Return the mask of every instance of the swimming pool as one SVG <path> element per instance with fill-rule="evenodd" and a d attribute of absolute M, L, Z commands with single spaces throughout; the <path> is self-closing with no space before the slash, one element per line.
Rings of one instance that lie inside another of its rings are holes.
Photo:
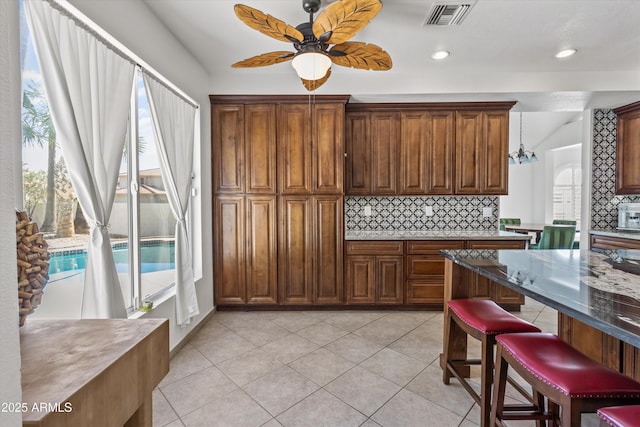
<path fill-rule="evenodd" d="M 174 241 L 146 241 L 141 243 L 140 249 L 141 271 L 143 273 L 175 269 L 175 246 Z M 84 250 L 73 250 L 56 253 L 52 253 L 50 260 L 49 274 L 72 271 L 82 270 L 86 269 L 86 264 L 87 252 Z M 113 251 L 116 269 L 120 274 L 129 271 L 128 258 L 128 244 L 119 243 L 114 245 Z"/>

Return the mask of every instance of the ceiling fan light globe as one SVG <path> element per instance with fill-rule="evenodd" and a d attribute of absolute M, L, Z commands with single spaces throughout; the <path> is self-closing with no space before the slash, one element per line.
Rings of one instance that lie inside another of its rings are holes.
<path fill-rule="evenodd" d="M 301 79 L 313 81 L 314 80 L 319 80 L 325 76 L 332 63 L 330 58 L 325 54 L 317 52 L 304 52 L 306 53 L 301 53 L 295 56 L 292 61 L 292 65 Z"/>

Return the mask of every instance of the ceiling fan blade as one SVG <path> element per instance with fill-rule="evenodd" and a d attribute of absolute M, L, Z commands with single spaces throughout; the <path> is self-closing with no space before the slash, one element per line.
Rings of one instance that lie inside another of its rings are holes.
<path fill-rule="evenodd" d="M 291 38 L 299 41 L 303 41 L 304 37 L 301 32 L 294 27 L 285 23 L 285 22 L 251 7 L 240 4 L 235 4 L 234 10 L 238 18 L 250 27 L 260 32 L 277 40 L 287 42 L 291 42 Z"/>
<path fill-rule="evenodd" d="M 343 43 L 347 41 L 368 24 L 370 20 L 374 18 L 382 7 L 382 2 L 379 0 L 340 0 L 331 4 L 322 12 L 318 16 L 313 24 L 313 33 L 318 39 L 327 32 L 331 32 L 331 36 L 328 43 L 335 44 Z"/>
<path fill-rule="evenodd" d="M 235 68 L 249 68 L 267 66 L 291 60 L 295 55 L 293 52 L 281 51 L 276 51 L 268 53 L 255 56 L 233 64 L 232 67 Z"/>
<path fill-rule="evenodd" d="M 317 89 L 321 86 L 327 81 L 331 74 L 331 68 L 329 68 L 326 73 L 325 76 L 320 79 L 316 80 L 309 80 L 301 79 L 302 82 L 305 87 L 308 91 L 312 91 Z"/>
<path fill-rule="evenodd" d="M 389 70 L 392 66 L 392 60 L 388 53 L 378 46 L 373 44 L 369 44 L 361 42 L 347 42 L 332 47 L 328 52 L 331 59 L 334 64 L 342 66 L 368 70 Z"/>

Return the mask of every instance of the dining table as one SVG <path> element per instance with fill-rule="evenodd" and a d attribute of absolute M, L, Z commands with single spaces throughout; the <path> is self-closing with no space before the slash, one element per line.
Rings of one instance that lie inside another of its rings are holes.
<path fill-rule="evenodd" d="M 556 250 L 444 250 L 440 252 L 445 259 L 445 316 L 447 308 L 446 301 L 453 299 L 483 297 L 479 284 L 489 281 L 539 302 L 557 311 L 558 319 L 557 334 L 577 349 L 598 361 L 640 381 L 640 250 L 610 250 L 596 251 L 581 249 Z M 466 340 L 460 339 L 454 352 L 463 359 L 466 352 Z"/>

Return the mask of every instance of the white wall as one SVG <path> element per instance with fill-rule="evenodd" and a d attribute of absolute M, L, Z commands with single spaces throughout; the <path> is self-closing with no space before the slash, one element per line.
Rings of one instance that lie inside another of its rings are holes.
<path fill-rule="evenodd" d="M 20 115 L 21 93 L 21 78 L 20 74 L 18 1 L 0 1 L 0 71 L 0 132 L 0 201 L 0 271 L 4 274 L 0 274 L 0 343 L 0 402 L 21 402 L 22 393 L 20 371 L 21 367 L 20 354 L 17 299 L 17 280 L 15 234 L 15 208 L 21 206 L 18 189 L 21 185 L 21 162 L 20 158 L 21 140 Z M 21 415 L 17 412 L 13 413 L 0 411 L 0 425 L 10 427 L 21 426 Z"/>
<path fill-rule="evenodd" d="M 71 0 L 70 3 L 105 30 L 157 71 L 194 99 L 200 103 L 201 160 L 193 170 L 200 179 L 201 187 L 196 189 L 202 197 L 201 203 L 193 205 L 195 213 L 201 217 L 202 228 L 194 230 L 194 236 L 202 236 L 202 267 L 198 266 L 197 271 L 202 270 L 202 277 L 196 284 L 200 314 L 189 327 L 181 328 L 175 324 L 175 300 L 172 298 L 160 304 L 145 317 L 164 317 L 170 319 L 170 345 L 173 349 L 213 307 L 213 285 L 211 229 L 212 218 L 211 195 L 210 106 L 208 97 L 209 77 L 203 68 L 158 20 L 142 1 L 115 1 Z"/>
<path fill-rule="evenodd" d="M 549 134 L 542 133 L 535 134 L 539 129 L 528 131 L 540 140 L 523 138 L 525 149 L 534 151 L 539 161 L 531 164 L 513 165 L 509 166 L 509 196 L 500 196 L 500 217 L 520 217 L 523 223 L 543 223 L 550 222 L 552 218 L 552 193 L 554 173 L 554 168 L 560 161 L 568 161 L 564 156 L 576 157 L 576 151 L 554 150 L 583 142 L 581 115 L 560 113 L 524 113 L 523 123 L 525 127 L 532 122 L 535 127 L 542 128 L 546 122 L 554 120 L 555 114 L 560 122 L 551 122 Z M 520 143 L 519 130 L 519 116 L 515 113 L 510 113 L 510 152 L 518 149 Z M 578 157 L 575 162 L 580 164 L 582 160 Z M 583 198 L 589 196 L 583 190 Z M 562 124 L 567 119 L 572 121 Z"/>

